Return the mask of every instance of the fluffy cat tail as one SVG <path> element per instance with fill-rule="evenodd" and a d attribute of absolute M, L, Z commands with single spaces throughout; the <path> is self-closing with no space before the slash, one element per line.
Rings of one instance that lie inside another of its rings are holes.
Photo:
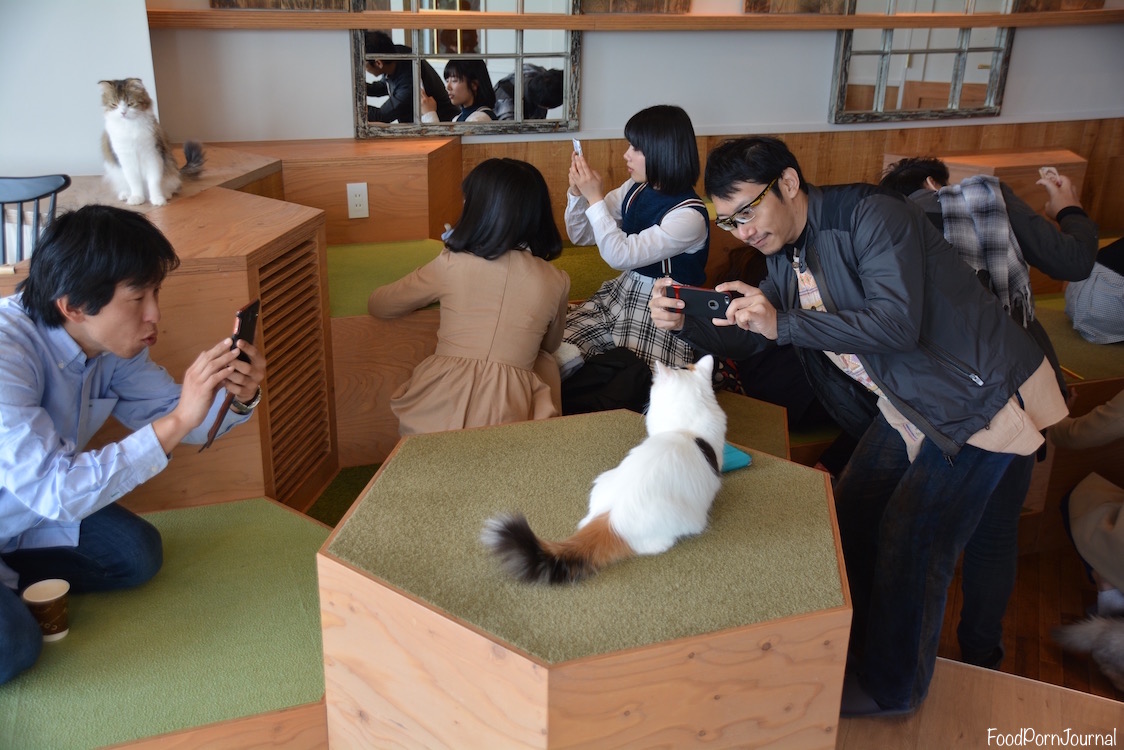
<path fill-rule="evenodd" d="M 201 173 L 205 160 L 205 155 L 202 145 L 196 141 L 186 141 L 183 146 L 184 155 L 186 160 L 184 166 L 179 169 L 180 175 L 186 177 L 196 177 Z"/>
<path fill-rule="evenodd" d="M 1067 625 L 1054 628 L 1050 633 L 1057 643 L 1066 649 L 1080 653 L 1090 653 L 1102 636 L 1114 627 L 1118 628 L 1124 625 L 1124 621 L 1119 618 L 1109 618 L 1097 616 L 1091 616 L 1085 620 Z"/>
<path fill-rule="evenodd" d="M 486 521 L 480 540 L 500 559 L 502 567 L 513 576 L 526 582 L 555 584 L 574 582 L 594 574 L 611 563 L 634 556 L 636 552 L 610 527 L 608 513 L 596 516 L 569 538 L 554 543 L 538 539 L 523 514 L 513 514 L 498 516 Z"/>

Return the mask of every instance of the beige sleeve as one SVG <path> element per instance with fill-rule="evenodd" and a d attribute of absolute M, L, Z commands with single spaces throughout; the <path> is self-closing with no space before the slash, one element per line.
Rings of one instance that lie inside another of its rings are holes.
<path fill-rule="evenodd" d="M 1049 437 L 1056 446 L 1074 449 L 1090 448 L 1104 445 L 1124 437 L 1124 389 L 1107 402 L 1095 408 L 1083 416 L 1075 418 L 1067 417 L 1049 428 Z"/>
<path fill-rule="evenodd" d="M 377 288 L 371 294 L 368 301 L 368 313 L 374 317 L 382 319 L 393 319 L 438 301 L 443 293 L 449 252 L 444 249 L 438 257 L 399 280 Z"/>

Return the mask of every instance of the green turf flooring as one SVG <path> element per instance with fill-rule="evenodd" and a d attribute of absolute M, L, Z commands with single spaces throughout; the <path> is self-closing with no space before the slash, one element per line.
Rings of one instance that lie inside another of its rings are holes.
<path fill-rule="evenodd" d="M 45 645 L 38 663 L 0 689 L 0 747 L 23 750 L 61 750 L 97 747 L 319 701 L 325 693 L 315 556 L 330 530 L 268 500 L 246 501 L 146 514 L 164 539 L 164 565 L 155 578 L 137 589 L 71 596 L 69 636 Z"/>
<path fill-rule="evenodd" d="M 436 257 L 443 245 L 438 240 L 426 240 L 330 246 L 327 251 L 330 313 L 332 317 L 367 315 L 366 303 L 370 293 L 374 288 L 397 280 Z M 601 259 L 596 247 L 567 247 L 554 263 L 571 277 L 570 299 L 585 299 L 592 295 L 604 281 L 615 277 L 619 274 Z"/>
<path fill-rule="evenodd" d="M 380 465 L 374 464 L 342 469 L 307 512 L 309 516 L 329 526 L 334 527 L 360 495 Z"/>

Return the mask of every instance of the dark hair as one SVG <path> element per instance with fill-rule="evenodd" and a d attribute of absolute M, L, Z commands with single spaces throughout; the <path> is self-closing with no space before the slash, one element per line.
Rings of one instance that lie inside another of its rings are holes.
<path fill-rule="evenodd" d="M 783 141 L 771 137 L 759 136 L 726 140 L 708 154 L 704 180 L 705 189 L 708 196 L 726 199 L 735 193 L 739 184 L 746 183 L 765 185 L 780 177 L 786 169 L 792 168 L 798 176 L 800 189 L 808 192 L 798 161 Z M 774 185 L 772 191 L 781 196 L 779 186 Z"/>
<path fill-rule="evenodd" d="M 454 252 L 468 252 L 490 260 L 501 256 L 510 250 L 525 247 L 535 256 L 550 261 L 561 254 L 562 240 L 554 220 L 548 187 L 541 173 L 527 162 L 506 158 L 492 158 L 480 163 L 465 178 L 462 184 L 464 204 L 461 216 L 446 242 L 448 249 Z"/>
<path fill-rule="evenodd" d="M 454 77 L 469 83 L 470 90 L 475 82 L 476 87 L 473 93 L 473 104 L 477 106 L 494 107 L 496 102 L 496 95 L 486 66 L 483 60 L 477 59 L 456 59 L 448 61 L 444 69 L 443 78 L 447 80 Z"/>
<path fill-rule="evenodd" d="M 948 184 L 950 175 L 947 165 L 939 159 L 934 157 L 908 157 L 900 160 L 888 166 L 885 170 L 879 185 L 907 196 L 925 187 L 924 183 L 928 178 L 932 178 L 942 187 Z"/>
<path fill-rule="evenodd" d="M 563 90 L 564 90 L 563 72 L 558 69 L 543 69 L 525 77 L 524 85 L 525 91 L 525 99 L 533 105 L 548 110 L 560 106 L 564 100 Z"/>
<path fill-rule="evenodd" d="M 364 34 L 364 50 L 366 55 L 377 55 L 394 54 L 398 52 L 397 46 L 390 36 L 384 32 L 380 31 L 366 31 Z"/>
<path fill-rule="evenodd" d="M 672 105 L 658 105 L 642 110 L 631 117 L 625 125 L 624 135 L 632 147 L 643 154 L 645 159 L 645 171 L 649 184 L 663 192 L 674 194 L 692 190 L 699 177 L 700 163 L 695 134 L 690 118 L 682 108 Z"/>
<path fill-rule="evenodd" d="M 123 282 L 136 287 L 159 285 L 171 271 L 178 267 L 179 260 L 167 239 L 144 215 L 124 209 L 94 204 L 58 216 L 45 230 L 31 257 L 28 277 L 19 284 L 23 304 L 32 320 L 50 327 L 60 327 L 65 319 L 54 303 L 65 296 L 70 304 L 93 316 L 112 300 L 118 284 Z"/>

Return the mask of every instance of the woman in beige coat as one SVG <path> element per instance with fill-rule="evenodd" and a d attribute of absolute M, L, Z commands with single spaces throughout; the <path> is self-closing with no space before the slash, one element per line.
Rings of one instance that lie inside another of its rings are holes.
<path fill-rule="evenodd" d="M 554 417 L 561 413 L 558 368 L 552 355 L 562 340 L 570 285 L 569 276 L 548 262 L 561 254 L 561 238 L 552 215 L 548 189 L 542 175 L 529 163 L 510 159 L 489 159 L 474 168 L 461 184 L 465 200 L 461 216 L 437 258 L 398 281 L 373 290 L 368 302 L 369 314 L 382 319 L 394 318 L 439 301 L 440 319 L 436 352 L 418 365 L 409 380 L 392 395 L 391 408 L 400 420 L 400 434 L 405 435 Z"/>

